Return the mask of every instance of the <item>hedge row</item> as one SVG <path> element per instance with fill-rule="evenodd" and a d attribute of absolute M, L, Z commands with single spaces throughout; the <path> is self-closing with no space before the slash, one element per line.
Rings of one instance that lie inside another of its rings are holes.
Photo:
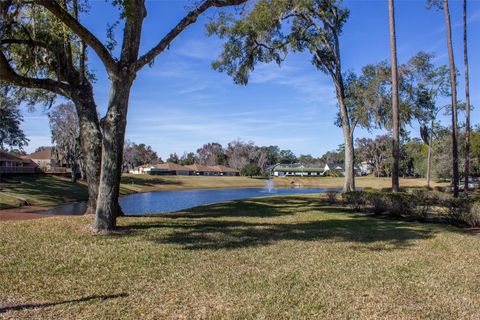
<path fill-rule="evenodd" d="M 358 212 L 372 212 L 377 215 L 384 214 L 388 214 L 397 218 L 403 216 L 415 216 L 418 220 L 427 221 L 429 216 L 433 209 L 442 213 L 451 224 L 462 224 L 474 227 L 480 227 L 480 201 L 475 202 L 468 198 L 453 198 L 449 196 L 423 190 L 415 190 L 411 192 L 399 192 L 395 193 L 376 190 L 368 190 L 364 191 L 359 191 L 349 192 L 342 194 L 342 198 L 345 205 Z M 328 193 L 327 198 L 330 203 L 335 202 L 337 196 L 332 193 Z"/>

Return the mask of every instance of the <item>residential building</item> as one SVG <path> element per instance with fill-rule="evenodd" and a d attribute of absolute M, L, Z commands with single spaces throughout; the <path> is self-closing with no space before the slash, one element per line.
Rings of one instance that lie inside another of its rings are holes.
<path fill-rule="evenodd" d="M 174 163 L 162 163 L 153 165 L 149 164 L 141 166 L 129 171 L 130 173 L 137 174 L 163 175 L 188 175 L 192 174 L 192 171 L 185 167 Z"/>
<path fill-rule="evenodd" d="M 214 169 L 218 174 L 216 175 L 225 176 L 239 176 L 240 174 L 241 173 L 237 170 L 226 166 L 220 165 L 216 165 L 214 166 L 210 166 L 210 168 Z"/>
<path fill-rule="evenodd" d="M 193 175 L 200 175 L 211 176 L 220 175 L 218 171 L 212 167 L 204 165 L 194 164 L 193 165 L 189 165 L 185 166 L 187 168 L 191 170 Z"/>
<path fill-rule="evenodd" d="M 173 163 L 162 163 L 153 165 L 149 164 L 137 167 L 129 171 L 129 173 L 136 174 L 166 175 L 197 175 L 220 176 L 237 176 L 240 174 L 239 171 L 222 165 L 210 166 L 199 165 L 197 164 L 184 166 Z"/>
<path fill-rule="evenodd" d="M 3 174 L 27 173 L 36 173 L 41 171 L 35 163 L 28 159 L 23 159 L 8 153 L 0 151 L 0 173 Z"/>
<path fill-rule="evenodd" d="M 270 170 L 274 176 L 282 177 L 285 176 L 322 176 L 325 170 L 322 166 L 318 165 L 296 164 L 280 164 L 273 166 Z"/>

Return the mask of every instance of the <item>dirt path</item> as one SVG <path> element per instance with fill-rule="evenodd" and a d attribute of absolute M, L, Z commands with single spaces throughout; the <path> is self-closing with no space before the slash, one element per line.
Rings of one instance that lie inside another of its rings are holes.
<path fill-rule="evenodd" d="M 51 215 L 36 213 L 42 211 L 50 209 L 49 207 L 33 206 L 24 206 L 24 207 L 9 209 L 0 210 L 0 221 L 25 220 L 30 220 L 44 218 L 49 217 L 53 217 L 56 215 Z"/>

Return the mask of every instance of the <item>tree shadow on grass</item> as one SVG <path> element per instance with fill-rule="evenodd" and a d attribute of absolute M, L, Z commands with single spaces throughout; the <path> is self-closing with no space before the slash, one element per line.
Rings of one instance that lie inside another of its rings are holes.
<path fill-rule="evenodd" d="M 96 295 L 69 300 L 54 302 L 41 303 L 31 304 L 16 305 L 10 306 L 0 306 L 0 314 L 5 313 L 11 311 L 20 311 L 28 309 L 44 308 L 49 307 L 66 304 L 75 303 L 87 302 L 93 300 L 99 300 L 101 301 L 111 299 L 120 298 L 124 298 L 129 295 L 126 293 L 118 293 L 120 294 L 106 295 Z"/>
<path fill-rule="evenodd" d="M 45 201 L 53 203 L 73 202 L 75 201 L 86 200 L 89 195 L 85 186 L 79 183 L 72 183 L 67 180 L 63 180 L 55 179 L 55 177 L 46 175 L 39 174 L 34 176 L 23 176 L 18 178 L 21 183 L 10 185 L 6 187 L 4 191 L 12 194 L 25 195 L 38 201 Z"/>
<path fill-rule="evenodd" d="M 155 243 L 180 245 L 184 250 L 204 250 L 235 249 L 269 245 L 283 240 L 306 241 L 336 241 L 353 243 L 351 248 L 372 251 L 400 249 L 414 245 L 415 241 L 433 237 L 435 232 L 432 228 L 426 228 L 400 221 L 374 219 L 363 216 L 345 216 L 340 213 L 352 212 L 346 208 L 333 207 L 314 197 L 287 197 L 285 198 L 268 198 L 244 200 L 197 208 L 190 210 L 168 214 L 156 215 L 164 219 L 150 221 L 142 220 L 138 222 L 133 221 L 130 225 L 120 228 L 120 235 L 135 235 L 142 234 Z M 296 223 L 291 220 L 274 222 L 262 218 L 268 218 L 294 215 L 307 212 L 315 214 L 318 212 L 320 219 Z M 241 218 L 259 218 L 254 220 L 231 220 L 236 217 Z M 332 214 L 339 216 L 332 218 Z"/>
<path fill-rule="evenodd" d="M 230 249 L 253 247 L 268 245 L 281 241 L 289 240 L 302 241 L 325 241 L 329 240 L 352 243 L 354 249 L 357 244 L 362 248 L 368 248 L 369 244 L 381 243 L 385 249 L 402 249 L 413 245 L 415 240 L 427 239 L 433 237 L 434 233 L 432 230 L 410 228 L 407 224 L 363 218 L 356 219 L 335 219 L 315 221 L 303 223 L 285 223 L 281 224 L 263 223 L 253 223 L 230 221 L 204 221 L 190 225 L 176 226 L 172 233 L 168 233 L 161 237 L 154 237 L 149 240 L 164 244 L 180 244 L 184 250 L 207 250 Z M 379 246 L 373 246 L 372 250 L 378 250 Z"/>

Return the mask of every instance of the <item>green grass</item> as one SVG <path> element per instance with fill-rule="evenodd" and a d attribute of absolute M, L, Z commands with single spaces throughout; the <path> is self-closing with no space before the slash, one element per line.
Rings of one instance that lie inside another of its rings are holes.
<path fill-rule="evenodd" d="M 375 219 L 350 213 L 344 209 L 325 205 L 315 196 L 288 196 L 227 202 L 160 216 L 121 218 L 119 231 L 110 235 L 91 235 L 87 227 L 92 217 L 62 217 L 0 223 L 0 318 L 67 319 L 124 319 L 199 318 L 228 319 L 262 318 L 275 319 L 370 319 L 374 318 L 405 319 L 419 318 L 442 319 L 479 319 L 480 310 L 480 237 L 465 234 L 460 229 L 439 225 Z"/>
<path fill-rule="evenodd" d="M 85 184 L 81 183 L 74 184 L 69 179 L 51 175 L 26 175 L 16 177 L 9 180 L 16 183 L 10 183 L 0 182 L 0 209 L 4 209 L 20 206 L 23 202 L 18 199 L 25 199 L 31 204 L 37 206 L 53 206 L 71 202 L 87 200 L 88 195 Z"/>

